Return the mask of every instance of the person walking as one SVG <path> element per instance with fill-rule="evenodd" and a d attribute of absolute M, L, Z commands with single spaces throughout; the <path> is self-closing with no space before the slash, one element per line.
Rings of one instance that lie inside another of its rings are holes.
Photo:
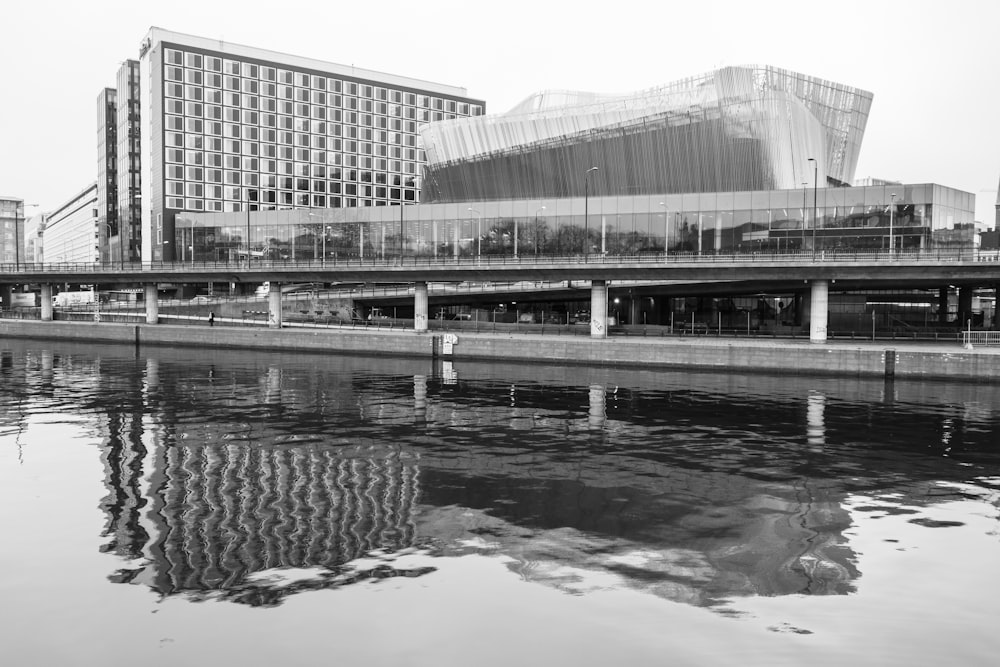
<path fill-rule="evenodd" d="M 214 311 L 210 311 L 208 318 L 208 322 L 210 327 L 214 326 L 215 315 Z"/>

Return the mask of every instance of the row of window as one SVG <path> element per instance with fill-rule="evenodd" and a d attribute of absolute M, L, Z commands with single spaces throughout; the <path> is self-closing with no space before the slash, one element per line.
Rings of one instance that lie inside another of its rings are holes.
<path fill-rule="evenodd" d="M 248 192 L 252 202 L 277 203 L 283 192 L 288 195 L 293 195 L 292 190 L 285 191 L 272 189 L 260 190 L 248 190 L 239 186 L 206 184 L 200 183 L 167 181 L 167 197 L 178 197 L 218 199 L 233 201 L 245 201 Z M 416 191 L 407 189 L 349 183 L 332 183 L 328 193 L 325 187 L 325 182 L 313 182 L 313 186 L 324 186 L 319 190 L 310 190 L 308 179 L 304 179 L 304 188 L 298 188 L 294 193 L 303 194 L 360 196 L 368 198 L 397 201 L 403 198 L 412 200 Z"/>
<path fill-rule="evenodd" d="M 310 125 L 305 125 L 305 130 L 277 129 L 217 121 L 203 121 L 199 119 L 188 119 L 184 123 L 180 117 L 169 117 L 166 122 L 165 145 L 172 147 L 204 148 L 213 137 L 237 140 L 241 139 L 255 143 L 259 142 L 322 149 L 340 150 L 340 137 L 346 137 L 347 141 L 356 140 L 386 145 L 417 147 L 418 141 L 415 135 L 352 126 L 331 128 L 329 142 L 326 134 L 310 133 Z M 317 129 L 328 129 L 322 125 Z M 198 128 L 192 130 L 184 128 Z"/>
<path fill-rule="evenodd" d="M 273 202 L 263 202 L 250 204 L 251 210 L 275 210 L 279 208 L 294 207 L 329 208 L 387 206 L 398 202 L 387 199 L 383 200 L 364 197 L 352 197 L 317 195 L 299 193 L 277 192 Z M 232 200 L 167 197 L 166 208 L 191 211 L 232 212 L 245 210 L 246 203 Z M 406 191 L 404 198 L 406 202 L 416 202 L 417 198 L 415 193 Z"/>
<path fill-rule="evenodd" d="M 257 119 L 272 119 L 275 124 L 280 116 L 296 117 L 340 124 L 361 125 L 407 131 L 414 134 L 417 130 L 417 124 L 456 118 L 455 114 L 425 111 L 405 114 L 408 118 L 378 113 L 369 113 L 301 103 L 296 103 L 233 93 L 217 96 L 207 96 L 205 101 L 184 100 L 178 97 L 167 97 L 164 101 L 164 108 L 167 114 L 236 121 L 250 113 Z M 262 120 L 256 120 L 249 124 L 258 124 Z"/>
<path fill-rule="evenodd" d="M 211 75 L 202 80 L 201 76 L 184 76 L 185 80 L 173 79 L 169 72 L 164 87 L 166 96 L 201 101 L 207 99 L 222 99 L 223 92 L 247 94 L 261 98 L 274 98 L 279 100 L 308 103 L 321 106 L 416 118 L 419 111 L 436 111 L 465 116 L 470 116 L 470 104 L 436 98 L 423 105 L 400 104 L 320 91 L 266 83 L 258 85 L 256 81 L 218 75 Z"/>
<path fill-rule="evenodd" d="M 359 167 L 363 169 L 390 170 L 399 173 L 415 173 L 415 163 L 425 159 L 422 151 L 362 143 L 346 141 L 343 146 L 347 153 L 245 142 L 241 145 L 237 140 L 221 140 L 225 153 L 211 140 L 206 140 L 207 151 L 196 149 L 167 148 L 164 152 L 165 163 L 215 167 L 277 173 L 271 162 L 296 162 L 320 165 Z"/>
<path fill-rule="evenodd" d="M 271 187 L 292 189 L 291 185 L 278 185 L 282 183 L 291 183 L 293 179 L 307 181 L 311 178 L 320 181 L 342 181 L 413 187 L 417 187 L 415 177 L 381 171 L 346 169 L 301 163 L 293 163 L 282 162 L 277 164 L 267 164 L 265 173 L 245 172 L 168 164 L 165 170 L 166 178 L 172 180 L 238 184 L 242 181 L 246 184 L 255 185 L 259 183 Z"/>
<path fill-rule="evenodd" d="M 220 84 L 215 86 L 221 88 L 227 81 L 241 88 L 251 82 L 295 87 L 319 92 L 342 93 L 357 97 L 448 111 L 465 115 L 479 115 L 482 111 L 480 105 L 461 103 L 428 95 L 422 95 L 339 79 L 278 68 L 171 49 L 165 49 L 164 75 L 166 80 L 207 85 Z"/>

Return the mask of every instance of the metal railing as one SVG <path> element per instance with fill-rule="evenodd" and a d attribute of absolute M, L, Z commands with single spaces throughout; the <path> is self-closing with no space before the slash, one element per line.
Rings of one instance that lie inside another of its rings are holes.
<path fill-rule="evenodd" d="M 194 272 L 248 272 L 286 270 L 333 271 L 350 268 L 432 267 L 552 267 L 582 265 L 638 266 L 691 264 L 695 265 L 765 263 L 807 264 L 822 263 L 878 264 L 891 263 L 922 264 L 957 263 L 1000 263 L 1000 251 L 967 249 L 917 249 L 913 250 L 841 250 L 707 253 L 684 252 L 621 254 L 600 253 L 564 255 L 469 255 L 437 257 L 423 255 L 328 259 L 255 260 L 251 262 L 231 260 L 207 261 L 99 262 L 0 263 L 0 274 L 77 273 L 131 273 L 152 272 L 186 274 Z"/>
<path fill-rule="evenodd" d="M 995 346 L 1000 345 L 1000 331 L 966 331 L 961 332 L 963 345 L 967 347 L 974 346 Z"/>

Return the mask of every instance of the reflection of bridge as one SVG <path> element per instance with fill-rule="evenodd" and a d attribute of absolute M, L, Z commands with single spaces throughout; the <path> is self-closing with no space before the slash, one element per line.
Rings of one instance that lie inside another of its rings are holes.
<path fill-rule="evenodd" d="M 0 284 L 40 283 L 42 287 L 42 320 L 51 319 L 51 285 L 65 283 L 108 284 L 137 283 L 146 284 L 147 323 L 157 323 L 156 284 L 166 282 L 180 284 L 215 282 L 244 283 L 331 283 L 336 282 L 413 283 L 415 330 L 426 331 L 428 315 L 428 282 L 495 281 L 590 281 L 591 313 L 608 312 L 608 281 L 684 281 L 688 284 L 722 280 L 735 295 L 765 284 L 800 289 L 807 282 L 810 339 L 819 343 L 826 339 L 828 293 L 832 289 L 942 288 L 949 285 L 961 287 L 959 312 L 962 320 L 963 303 L 971 303 L 971 289 L 1000 283 L 1000 258 L 996 252 L 932 250 L 896 252 L 844 252 L 826 251 L 815 253 L 699 255 L 683 254 L 508 257 L 487 256 L 441 260 L 421 257 L 327 261 L 260 261 L 249 264 L 217 262 L 109 264 L 25 264 L 0 267 Z M 281 327 L 281 290 L 269 291 L 269 325 Z M 590 335 L 601 338 L 608 335 L 602 318 L 593 317 Z"/>

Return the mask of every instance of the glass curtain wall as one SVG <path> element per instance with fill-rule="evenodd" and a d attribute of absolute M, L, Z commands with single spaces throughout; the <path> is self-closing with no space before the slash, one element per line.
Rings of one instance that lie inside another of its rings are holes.
<path fill-rule="evenodd" d="M 182 213 L 177 217 L 176 238 L 179 259 L 190 261 L 235 261 L 249 257 L 260 260 L 330 262 L 405 257 L 446 259 L 481 256 L 525 257 L 546 255 L 631 256 L 674 254 L 783 253 L 816 250 L 870 250 L 973 247 L 974 198 L 971 194 L 936 185 L 894 185 L 862 187 L 664 195 L 491 201 L 387 207 L 255 211 L 251 213 Z"/>

